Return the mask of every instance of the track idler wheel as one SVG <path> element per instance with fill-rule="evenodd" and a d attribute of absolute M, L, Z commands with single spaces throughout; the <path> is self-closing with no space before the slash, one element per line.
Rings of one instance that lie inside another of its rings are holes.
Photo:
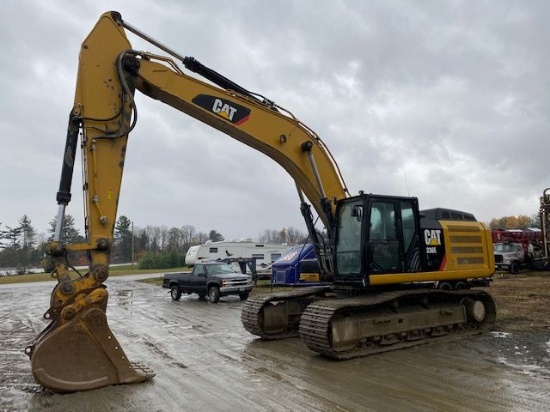
<path fill-rule="evenodd" d="M 471 299 L 467 299 L 464 304 L 465 304 L 467 314 L 468 318 L 480 323 L 484 321 L 486 316 L 486 310 L 485 306 L 482 301 Z"/>
<path fill-rule="evenodd" d="M 105 312 L 97 307 L 79 313 L 69 321 L 58 319 L 53 321 L 39 337 L 36 343 L 28 347 L 25 352 L 29 355 L 33 374 L 37 382 L 46 388 L 59 393 L 63 393 L 90 390 L 112 385 L 143 382 L 152 379 L 155 375 L 151 370 L 143 366 L 130 363 L 120 345 L 108 326 Z"/>

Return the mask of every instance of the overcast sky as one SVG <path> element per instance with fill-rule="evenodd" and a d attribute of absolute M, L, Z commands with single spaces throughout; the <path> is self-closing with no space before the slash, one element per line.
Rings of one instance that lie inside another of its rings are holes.
<path fill-rule="evenodd" d="M 45 233 L 57 211 L 56 201 L 68 116 L 72 107 L 79 46 L 104 11 L 118 10 L 126 21 L 185 56 L 191 56 L 247 88 L 268 97 L 297 116 L 323 139 L 335 158 L 352 194 L 362 191 L 382 194 L 418 196 L 421 208 L 444 207 L 468 211 L 484 222 L 504 216 L 538 214 L 538 199 L 545 187 L 550 187 L 549 152 L 550 55 L 548 51 L 550 1 L 423 1 L 219 0 L 45 1 L 3 0 L 0 18 L 1 150 L 0 182 L 2 227 L 13 226 L 26 213 L 39 233 Z M 226 239 L 255 238 L 266 229 L 293 227 L 306 233 L 294 183 L 282 168 L 269 158 L 186 115 L 142 95 L 137 98 L 139 120 L 129 142 L 119 210 L 139 227 L 193 225 L 199 231 L 218 230 Z M 79 230 L 83 233 L 80 171 L 74 174 L 73 200 L 66 211 L 75 217 Z M 160 52 L 129 33 L 129 38 L 135 49 Z"/>

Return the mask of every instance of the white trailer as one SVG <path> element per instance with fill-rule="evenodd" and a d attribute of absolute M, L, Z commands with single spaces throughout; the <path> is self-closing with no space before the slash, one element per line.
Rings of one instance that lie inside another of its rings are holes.
<path fill-rule="evenodd" d="M 252 242 L 232 242 L 223 241 L 219 242 L 208 242 L 202 245 L 191 246 L 188 251 L 185 258 L 185 264 L 190 266 L 200 261 L 208 261 L 229 258 L 256 258 L 256 263 L 257 267 L 266 267 L 282 256 L 290 247 L 285 244 L 280 245 L 256 243 Z"/>

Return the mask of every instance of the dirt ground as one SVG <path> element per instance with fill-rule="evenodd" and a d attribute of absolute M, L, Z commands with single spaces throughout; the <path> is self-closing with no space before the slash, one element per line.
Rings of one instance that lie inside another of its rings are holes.
<path fill-rule="evenodd" d="M 550 332 L 550 292 L 550 272 L 523 272 L 517 275 L 513 275 L 506 273 L 497 273 L 489 289 L 497 304 L 497 320 L 496 325 L 497 329 L 512 332 Z"/>
<path fill-rule="evenodd" d="M 489 290 L 495 298 L 498 312 L 496 330 L 467 340 L 431 344 L 370 357 L 341 362 L 326 359 L 311 352 L 297 339 L 273 342 L 260 341 L 245 331 L 240 322 L 241 301 L 232 297 L 222 298 L 219 304 L 211 304 L 192 295 L 173 303 L 166 290 L 155 285 L 138 282 L 132 277 L 111 278 L 107 282 L 110 298 L 107 312 L 110 326 L 131 360 L 147 363 L 157 374 L 149 383 L 117 386 L 66 395 L 53 394 L 37 385 L 32 376 L 29 361 L 22 349 L 48 324 L 40 315 L 48 308 L 52 282 L 1 286 L 0 294 L 0 411 L 211 411 L 538 411 L 546 411 L 550 402 L 550 324 L 547 316 L 550 305 L 550 274 L 523 274 L 516 276 L 496 277 Z"/>

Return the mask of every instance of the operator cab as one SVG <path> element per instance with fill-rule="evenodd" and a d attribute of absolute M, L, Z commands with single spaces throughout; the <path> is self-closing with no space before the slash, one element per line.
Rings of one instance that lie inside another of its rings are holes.
<path fill-rule="evenodd" d="M 335 240 L 335 282 L 356 283 L 368 284 L 368 275 L 373 274 L 415 272 L 421 270 L 419 249 L 420 241 L 419 237 L 420 217 L 417 197 L 399 197 L 364 194 L 339 201 L 337 206 L 335 223 L 336 227 Z"/>

